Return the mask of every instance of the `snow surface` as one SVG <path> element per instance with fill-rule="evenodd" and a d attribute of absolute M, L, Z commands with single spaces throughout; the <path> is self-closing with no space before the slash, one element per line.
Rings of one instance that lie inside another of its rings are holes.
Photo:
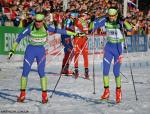
<path fill-rule="evenodd" d="M 9 60 L 6 59 L 6 56 L 1 57 L 0 66 L 1 69 L 0 74 L 0 114 L 4 114 L 6 113 L 10 114 L 12 113 L 16 114 L 20 113 L 25 114 L 149 114 L 150 112 L 150 53 L 134 53 L 128 55 L 124 53 L 125 57 L 124 62 L 121 69 L 121 73 L 125 76 L 122 76 L 122 92 L 123 96 L 121 104 L 115 104 L 115 82 L 113 74 L 111 68 L 110 75 L 110 89 L 111 93 L 110 100 L 107 102 L 100 101 L 99 99 L 103 92 L 102 71 L 102 56 L 95 56 L 95 72 L 96 90 L 96 94 L 93 94 L 92 61 L 92 56 L 88 58 L 90 58 L 90 64 L 89 64 L 91 80 L 86 80 L 82 78 L 75 79 L 71 77 L 66 77 L 62 76 L 54 94 L 52 98 L 49 98 L 49 102 L 43 105 L 41 102 L 41 95 L 40 82 L 39 77 L 36 71 L 36 64 L 33 64 L 32 69 L 29 75 L 27 91 L 27 95 L 25 103 L 17 103 L 16 100 L 19 94 L 20 82 L 20 78 L 22 71 L 22 61 L 13 59 Z M 46 74 L 48 77 L 48 92 L 49 96 L 51 95 L 55 85 L 59 77 L 59 74 L 61 67 L 62 56 L 60 56 L 56 59 L 55 57 L 51 63 L 47 64 L 46 69 Z M 132 66 L 138 100 L 136 102 L 133 86 L 129 64 L 129 59 Z M 82 74 L 84 73 L 83 64 L 83 60 L 81 56 L 80 61 L 80 73 Z M 71 64 L 71 69 L 73 69 L 73 64 Z M 49 59 L 53 59 L 50 56 Z"/>

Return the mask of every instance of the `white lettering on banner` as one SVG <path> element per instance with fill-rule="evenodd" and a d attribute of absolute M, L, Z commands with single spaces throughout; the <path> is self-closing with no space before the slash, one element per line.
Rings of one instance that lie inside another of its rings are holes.
<path fill-rule="evenodd" d="M 13 44 L 18 36 L 18 34 L 14 33 L 4 33 L 4 41 L 5 43 L 4 47 L 4 51 L 9 51 L 12 47 Z M 29 39 L 27 37 L 25 38 L 20 42 L 18 47 L 17 47 L 16 51 L 24 51 L 26 47 L 27 43 L 27 41 L 25 40 Z"/>
<path fill-rule="evenodd" d="M 15 34 L 11 33 L 4 33 L 4 40 L 5 44 L 4 47 L 4 51 L 9 51 L 11 49 L 12 45 L 16 38 Z"/>
<path fill-rule="evenodd" d="M 147 40 L 147 36 L 143 35 L 138 36 L 140 35 L 133 35 L 131 36 L 127 36 L 126 39 L 128 47 L 128 52 L 142 52 L 147 51 L 147 44 L 148 44 Z"/>
<path fill-rule="evenodd" d="M 50 51 L 51 50 L 59 51 L 62 47 L 58 48 L 61 44 L 61 35 L 59 34 L 51 34 L 53 35 L 49 35 L 48 38 L 48 45 L 47 49 Z M 9 51 L 12 47 L 13 44 L 18 36 L 18 34 L 14 33 L 6 33 L 4 34 L 5 42 L 4 51 Z M 96 34 L 94 39 L 95 45 L 95 53 L 97 54 L 101 54 L 103 50 L 103 48 L 106 42 L 106 38 L 103 36 L 97 36 Z M 27 42 L 28 38 L 29 37 L 25 38 L 22 40 L 21 41 L 19 44 L 19 46 L 18 46 L 16 51 L 18 52 L 22 52 L 25 51 L 26 45 L 27 47 Z M 89 54 L 92 54 L 93 52 L 93 46 L 94 48 L 93 42 L 93 38 L 92 36 L 88 36 L 89 39 L 88 40 Z"/>

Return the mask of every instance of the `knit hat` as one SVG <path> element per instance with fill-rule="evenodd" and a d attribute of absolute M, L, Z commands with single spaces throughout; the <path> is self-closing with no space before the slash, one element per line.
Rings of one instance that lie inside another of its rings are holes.
<path fill-rule="evenodd" d="M 116 15 L 118 11 L 116 11 L 118 10 L 114 8 L 111 8 L 108 10 L 108 14 L 111 15 Z"/>
<path fill-rule="evenodd" d="M 44 14 L 36 14 L 35 17 L 36 21 L 41 21 L 45 18 Z"/>

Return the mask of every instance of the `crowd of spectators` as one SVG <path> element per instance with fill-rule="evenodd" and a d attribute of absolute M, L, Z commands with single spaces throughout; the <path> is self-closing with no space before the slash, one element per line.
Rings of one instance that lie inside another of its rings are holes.
<path fill-rule="evenodd" d="M 0 3 L 0 25 L 3 26 L 8 26 L 25 27 L 33 21 L 36 13 L 38 12 L 42 12 L 44 13 L 46 17 L 45 19 L 47 24 L 50 24 L 54 22 L 61 24 L 67 15 L 69 15 L 69 12 L 73 10 L 78 10 L 79 12 L 84 9 L 88 11 L 86 12 L 89 12 L 89 17 L 93 17 L 91 16 L 95 15 L 95 17 L 100 17 L 105 16 L 109 7 L 113 6 L 117 6 L 120 10 L 121 13 L 123 8 L 122 3 L 120 3 L 116 0 L 70 0 L 68 4 L 68 9 L 65 11 L 63 11 L 63 1 L 61 0 L 1 0 Z M 135 29 L 134 34 L 136 33 L 145 34 L 150 34 L 150 10 L 147 12 L 145 12 L 141 11 L 134 6 L 130 5 L 129 4 L 128 13 L 126 19 L 132 24 Z"/>

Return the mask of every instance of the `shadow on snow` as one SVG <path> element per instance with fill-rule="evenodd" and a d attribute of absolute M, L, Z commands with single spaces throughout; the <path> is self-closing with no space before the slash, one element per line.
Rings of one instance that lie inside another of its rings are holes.
<path fill-rule="evenodd" d="M 62 96 L 73 99 L 78 100 L 84 101 L 89 103 L 100 104 L 113 104 L 111 105 L 115 104 L 115 101 L 111 100 L 107 101 L 108 102 L 102 101 L 99 99 L 95 99 L 87 97 L 82 96 L 77 94 L 64 92 L 60 91 L 55 91 L 54 93 L 56 94 L 54 95 Z M 0 98 L 4 99 L 5 100 L 11 101 L 13 103 L 17 101 L 17 95 L 10 94 L 9 92 L 14 92 L 14 91 L 18 92 L 17 91 L 19 92 L 19 90 L 2 89 L 0 91 Z M 39 88 L 28 88 L 27 91 L 30 92 L 34 90 L 41 92 L 41 89 Z M 27 101 L 32 101 L 41 103 L 41 101 L 37 100 L 33 100 L 30 98 L 26 98 Z M 49 93 L 52 93 L 53 91 L 54 90 L 48 90 Z"/>

